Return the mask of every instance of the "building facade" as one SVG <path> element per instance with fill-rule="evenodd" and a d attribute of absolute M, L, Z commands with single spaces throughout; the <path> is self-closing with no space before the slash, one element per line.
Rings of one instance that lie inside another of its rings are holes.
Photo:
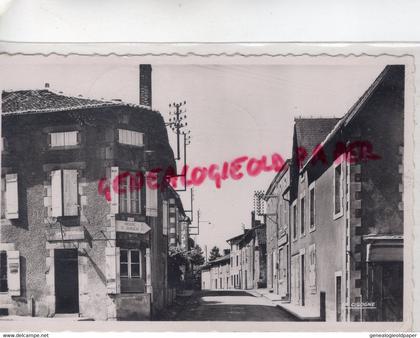
<path fill-rule="evenodd" d="M 267 208 L 266 222 L 267 244 L 267 288 L 274 293 L 279 295 L 279 299 L 288 300 L 290 296 L 290 285 L 289 281 L 290 277 L 290 259 L 289 226 L 290 180 L 289 161 L 286 161 L 285 167 L 277 173 L 266 192 L 265 197 Z"/>
<path fill-rule="evenodd" d="M 388 66 L 344 117 L 338 121 L 323 119 L 295 120 L 294 146 L 291 171 L 291 303 L 319 311 L 323 296 L 325 296 L 326 319 L 334 321 L 402 321 L 403 297 L 403 212 L 402 197 L 403 185 L 402 174 L 404 103 L 404 66 Z M 302 151 L 307 148 L 307 155 Z"/>
<path fill-rule="evenodd" d="M 266 239 L 265 224 L 259 220 L 255 220 L 254 213 L 252 213 L 252 229 L 244 229 L 243 234 L 234 237 L 227 240 L 230 246 L 230 287 L 236 289 L 248 289 L 261 288 L 266 286 Z"/>
<path fill-rule="evenodd" d="M 201 268 L 201 290 L 224 290 L 231 289 L 230 280 L 231 275 L 230 272 L 230 254 L 227 254 L 208 263 Z"/>
<path fill-rule="evenodd" d="M 175 167 L 173 152 L 169 145 L 165 124 L 161 115 L 147 106 L 136 106 L 113 101 L 109 102 L 65 96 L 47 90 L 3 92 L 2 97 L 2 209 L 0 247 L 2 275 L 0 302 L 3 312 L 15 315 L 52 316 L 61 313 L 71 313 L 100 320 L 137 319 L 149 319 L 167 304 L 167 264 L 169 208 L 162 207 L 170 204 L 173 197 L 166 189 L 155 189 L 154 184 L 163 180 L 150 173 L 153 168 Z M 140 67 L 142 77 L 150 82 L 151 68 Z M 152 92 L 140 84 L 140 88 L 150 96 Z"/>

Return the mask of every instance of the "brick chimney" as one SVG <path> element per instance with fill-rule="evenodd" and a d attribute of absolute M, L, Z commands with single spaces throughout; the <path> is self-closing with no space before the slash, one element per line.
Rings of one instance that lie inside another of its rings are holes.
<path fill-rule="evenodd" d="M 152 87 L 151 78 L 152 68 L 150 64 L 140 64 L 139 67 L 139 104 L 142 105 L 147 106 L 151 108 L 152 106 Z"/>

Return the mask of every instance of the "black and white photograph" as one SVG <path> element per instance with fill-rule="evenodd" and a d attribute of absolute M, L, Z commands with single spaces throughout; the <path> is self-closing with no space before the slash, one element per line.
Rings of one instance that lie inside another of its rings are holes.
<path fill-rule="evenodd" d="M 407 248 L 412 238 L 411 206 L 406 199 L 412 188 L 412 143 L 407 128 L 412 128 L 412 66 L 407 58 L 377 57 L 283 57 L 267 59 L 190 59 L 172 63 L 170 59 L 114 56 L 0 56 L 1 92 L 0 321 L 60 323 L 125 321 L 180 322 L 260 322 L 351 323 L 353 329 L 363 329 L 366 322 L 406 322 L 411 316 L 411 271 L 406 271 Z"/>

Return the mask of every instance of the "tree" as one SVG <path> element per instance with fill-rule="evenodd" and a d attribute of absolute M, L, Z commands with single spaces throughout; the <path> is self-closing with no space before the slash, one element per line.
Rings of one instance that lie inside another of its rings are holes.
<path fill-rule="evenodd" d="M 216 246 L 215 246 L 211 249 L 209 257 L 209 261 L 212 261 L 220 257 L 221 257 L 220 251 L 218 247 Z"/>
<path fill-rule="evenodd" d="M 195 245 L 191 251 L 190 252 L 191 264 L 192 262 L 193 266 L 199 266 L 203 264 L 205 260 L 203 251 L 199 245 Z"/>

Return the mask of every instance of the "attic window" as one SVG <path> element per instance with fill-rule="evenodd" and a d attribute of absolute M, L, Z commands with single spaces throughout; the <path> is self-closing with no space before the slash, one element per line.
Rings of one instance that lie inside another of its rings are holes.
<path fill-rule="evenodd" d="M 144 145 L 143 138 L 144 134 L 136 131 L 134 131 L 123 129 L 118 129 L 118 143 L 123 144 L 140 147 Z"/>
<path fill-rule="evenodd" d="M 79 132 L 77 131 L 67 131 L 65 132 L 54 132 L 49 134 L 50 136 L 50 146 L 51 148 L 58 147 L 77 146 L 79 143 Z"/>

